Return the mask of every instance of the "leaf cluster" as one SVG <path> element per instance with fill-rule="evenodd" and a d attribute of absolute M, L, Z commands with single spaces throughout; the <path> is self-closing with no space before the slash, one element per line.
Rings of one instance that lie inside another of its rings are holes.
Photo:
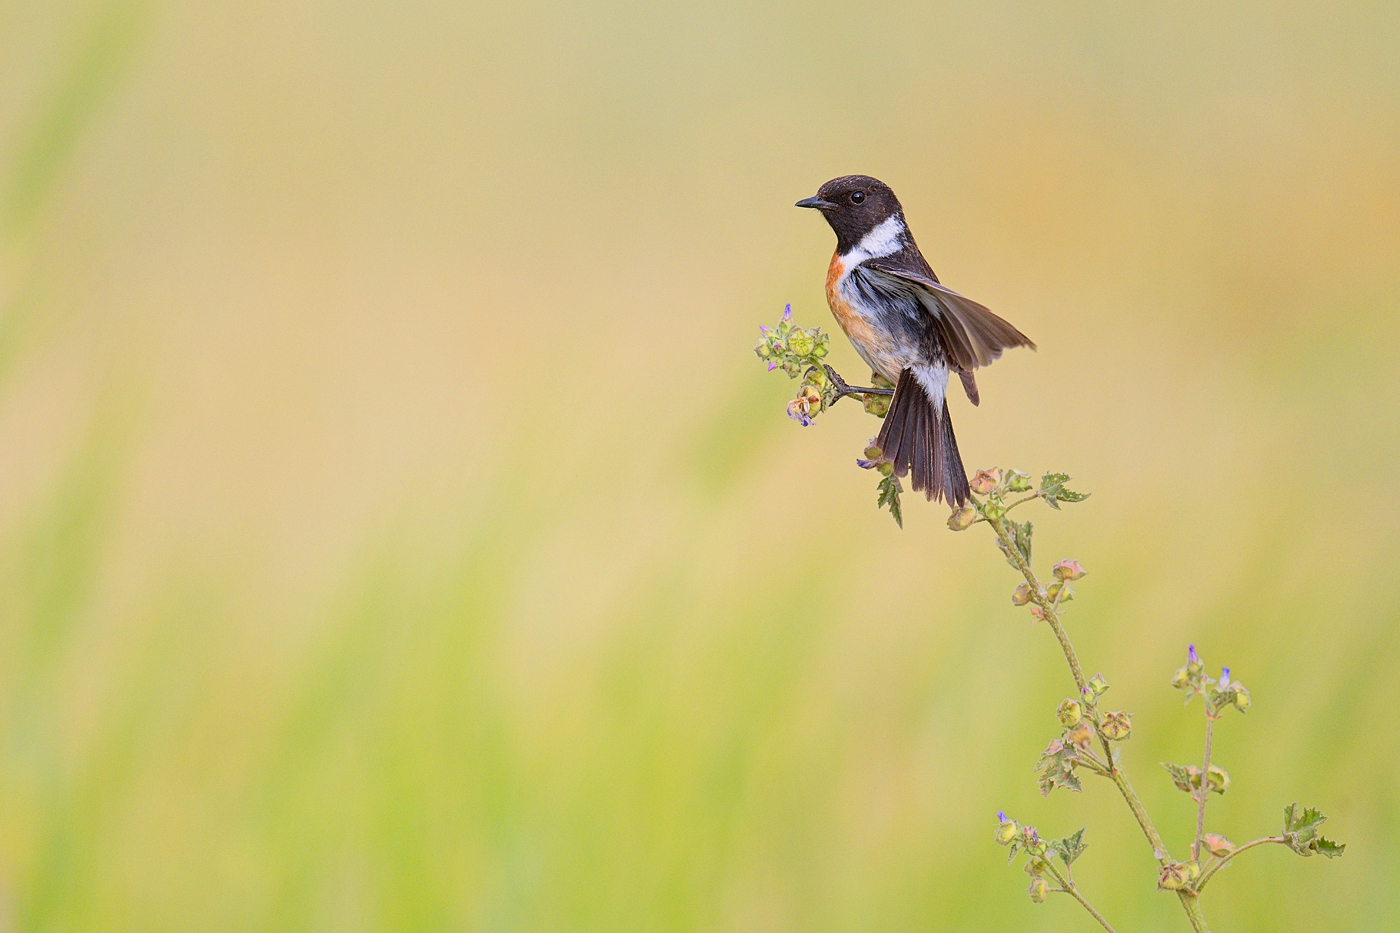
<path fill-rule="evenodd" d="M 1300 856 L 1309 857 L 1317 853 L 1329 858 L 1336 858 L 1344 853 L 1345 843 L 1337 843 L 1320 835 L 1319 830 L 1320 825 L 1327 820 L 1326 816 L 1314 808 L 1303 808 L 1300 813 L 1296 804 L 1288 804 L 1284 810 L 1284 821 L 1283 843 Z"/>

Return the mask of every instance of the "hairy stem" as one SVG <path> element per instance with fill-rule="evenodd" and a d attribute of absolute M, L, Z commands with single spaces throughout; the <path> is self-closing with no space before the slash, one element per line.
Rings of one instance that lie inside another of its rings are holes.
<path fill-rule="evenodd" d="M 1066 865 L 1066 875 L 1062 875 L 1051 861 L 1047 860 L 1046 864 L 1049 871 L 1054 876 L 1061 886 L 1058 890 L 1071 896 L 1110 933 L 1117 933 L 1110 924 L 1079 892 L 1072 879 L 1067 876 L 1070 866 Z"/>
<path fill-rule="evenodd" d="M 987 518 L 1009 560 L 1022 574 L 1030 588 L 1031 600 L 1042 610 L 1042 615 L 1059 642 L 1077 686 L 1082 694 L 1088 682 L 1068 635 L 1058 617 L 1058 600 L 1052 602 L 1044 595 L 1039 581 L 1029 564 L 1020 553 L 1002 521 L 998 519 Z M 1115 783 L 1151 846 L 1160 865 L 1171 861 L 1167 848 L 1140 799 L 1125 775 L 1114 760 L 1106 738 L 1103 742 L 1110 769 L 1108 775 Z M 1179 898 L 1195 933 L 1210 933 L 1198 900 L 1196 890 L 1178 892 Z M 1112 928 L 1066 883 L 1065 890 L 1075 896 L 1107 929 Z"/>
<path fill-rule="evenodd" d="M 1155 828 L 1140 799 L 1135 792 L 1124 772 L 1115 765 L 1109 774 L 1133 813 L 1153 849 L 1154 856 L 1160 864 L 1167 864 L 1171 860 L 1165 844 Z"/>
<path fill-rule="evenodd" d="M 1193 851 L 1193 859 L 1201 862 L 1201 849 L 1204 832 L 1204 818 L 1209 792 L 1209 773 L 1212 750 L 1213 733 L 1216 717 L 1212 712 L 1210 703 L 1207 697 L 1206 709 L 1207 723 L 1203 764 L 1202 768 L 1201 785 L 1198 792 L 1198 807 L 1195 840 Z"/>
<path fill-rule="evenodd" d="M 1194 891 L 1179 891 L 1178 895 L 1181 902 L 1195 933 L 1209 933 L 1209 928 L 1200 906 L 1198 897 Z"/>
<path fill-rule="evenodd" d="M 1087 684 L 1087 679 L 1068 636 L 1059 620 L 1055 606 L 1043 594 L 1041 586 L 1032 569 L 1016 548 L 1002 521 L 988 518 L 988 523 L 992 526 L 1009 558 L 1026 580 L 1031 590 L 1031 599 L 1041 608 L 1044 618 L 1050 626 L 1060 644 L 1078 689 L 1082 691 Z"/>
<path fill-rule="evenodd" d="M 1008 557 L 1025 578 L 1031 590 L 1031 598 L 1041 609 L 1045 620 L 1051 628 L 1060 644 L 1078 688 L 1082 693 L 1088 682 L 1067 633 L 1059 619 L 1055 605 L 1044 596 L 1040 583 L 1034 572 L 1015 546 L 1002 521 L 988 518 L 988 522 L 998 536 Z M 1115 782 L 1151 845 L 1159 862 L 1164 864 L 1170 859 L 1166 847 L 1141 802 L 1126 777 L 1114 762 L 1111 751 L 1105 741 L 1105 750 L 1110 768 L 1109 775 Z"/>
<path fill-rule="evenodd" d="M 1284 837 L 1265 837 L 1246 843 L 1235 848 L 1204 872 L 1195 885 L 1195 889 L 1198 894 L 1207 883 L 1223 866 L 1242 852 L 1255 847 L 1270 843 L 1281 844 L 1285 842 Z"/>

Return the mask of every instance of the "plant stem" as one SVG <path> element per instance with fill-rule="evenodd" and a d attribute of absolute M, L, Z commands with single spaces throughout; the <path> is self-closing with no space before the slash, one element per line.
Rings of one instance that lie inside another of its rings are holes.
<path fill-rule="evenodd" d="M 1030 588 L 1032 601 L 1041 609 L 1042 615 L 1059 642 L 1080 693 L 1087 687 L 1087 678 L 1066 632 L 1058 617 L 1057 601 L 1052 602 L 1044 596 L 1040 583 L 1029 564 L 1023 557 L 1000 519 L 987 518 L 1009 560 L 1022 574 Z M 1105 738 L 1103 742 L 1110 768 L 1109 775 L 1115 783 L 1152 847 L 1159 864 L 1167 864 L 1171 859 L 1165 844 L 1123 771 L 1116 765 L 1108 742 Z M 1210 933 L 1200 906 L 1196 890 L 1178 891 L 1179 898 L 1195 933 Z M 1062 881 L 1062 886 L 1108 929 L 1113 929 L 1070 885 Z M 1203 788 L 1206 782 L 1203 774 Z"/>
<path fill-rule="evenodd" d="M 1212 713 L 1208 697 L 1206 707 L 1207 724 L 1204 755 L 1200 788 L 1198 792 L 1198 809 L 1196 826 L 1195 843 L 1193 849 L 1193 859 L 1201 862 L 1201 849 L 1204 832 L 1204 818 L 1209 792 L 1209 773 L 1212 750 L 1214 724 L 1217 718 Z"/>
<path fill-rule="evenodd" d="M 1200 906 L 1198 897 L 1194 891 L 1179 891 L 1177 893 L 1195 933 L 1209 933 L 1209 928 Z"/>
<path fill-rule="evenodd" d="M 1264 837 L 1247 843 L 1235 848 L 1204 872 L 1195 886 L 1195 890 L 1199 893 L 1210 879 L 1228 862 L 1241 853 L 1247 850 L 1264 844 L 1275 843 L 1281 844 L 1285 842 L 1284 837 Z"/>
<path fill-rule="evenodd" d="M 1054 633 L 1061 646 L 1078 688 L 1082 692 L 1088 682 L 1073 647 L 1052 603 L 1042 595 L 1040 583 L 1032 569 L 1016 548 L 1001 520 L 988 519 L 1013 565 L 1020 571 L 1030 587 L 1032 600 L 1041 608 L 1044 618 Z M 1112 754 L 1105 741 L 1105 750 L 1110 768 L 1109 775 L 1117 786 L 1153 848 L 1155 856 L 1162 865 L 1170 860 L 1165 844 L 1156 830 L 1143 805 L 1126 777 L 1113 761 Z"/>
<path fill-rule="evenodd" d="M 1072 879 L 1062 875 L 1060 873 L 1053 863 L 1047 860 L 1046 864 L 1049 871 L 1062 886 L 1059 890 L 1070 895 L 1075 899 L 1110 933 L 1117 933 L 1109 923 L 1078 891 Z M 1066 874 L 1070 866 L 1066 865 Z"/>
<path fill-rule="evenodd" d="M 1031 598 L 1041 610 L 1060 644 L 1078 689 L 1082 691 L 1088 683 L 1070 640 L 1059 620 L 1054 605 L 1042 595 L 1041 586 L 1032 569 L 1022 556 L 1007 532 L 1003 521 L 988 518 L 988 523 L 992 526 L 1009 558 L 1026 580 L 1031 590 Z"/>

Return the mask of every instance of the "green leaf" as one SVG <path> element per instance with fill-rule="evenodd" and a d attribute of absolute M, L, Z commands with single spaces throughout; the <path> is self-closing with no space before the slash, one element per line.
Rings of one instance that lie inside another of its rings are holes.
<path fill-rule="evenodd" d="M 1289 804 L 1284 811 L 1285 822 L 1283 835 L 1284 843 L 1297 854 L 1306 857 L 1319 853 L 1330 858 L 1339 857 L 1345 851 L 1345 844 L 1340 844 L 1322 837 L 1318 832 L 1319 826 L 1327 820 L 1326 816 L 1314 808 L 1306 808 L 1299 812 L 1296 804 Z"/>
<path fill-rule="evenodd" d="M 1072 477 L 1062 473 L 1046 473 L 1042 478 L 1039 493 L 1050 507 L 1059 510 L 1059 502 L 1078 502 L 1088 498 L 1089 494 L 1074 492 L 1065 488 L 1064 484 Z"/>
<path fill-rule="evenodd" d="M 1315 850 L 1326 857 L 1331 858 L 1340 857 L 1344 852 L 1347 844 L 1334 842 L 1319 835 L 1315 842 Z"/>
<path fill-rule="evenodd" d="M 883 478 L 877 487 L 877 507 L 887 507 L 897 524 L 902 528 L 902 512 L 899 498 L 902 488 L 897 476 L 893 474 Z"/>
<path fill-rule="evenodd" d="M 1078 831 L 1054 844 L 1056 849 L 1067 866 L 1072 864 L 1084 851 L 1088 846 L 1081 840 L 1086 828 L 1082 828 Z"/>
<path fill-rule="evenodd" d="M 1188 767 L 1165 762 L 1159 763 L 1168 771 L 1176 787 L 1183 792 L 1192 793 L 1197 789 L 1193 784 L 1191 775 Z"/>
<path fill-rule="evenodd" d="M 1028 565 L 1031 563 L 1032 536 L 1033 528 L 1031 522 L 1017 523 L 1008 519 L 1006 523 L 1011 534 L 1014 545 Z"/>
<path fill-rule="evenodd" d="M 1048 797 L 1051 791 L 1058 787 L 1063 787 L 1076 792 L 1082 791 L 1082 785 L 1074 771 L 1076 760 L 1076 751 L 1074 746 L 1059 739 L 1051 742 L 1036 764 L 1036 769 L 1040 771 L 1037 783 L 1043 795 Z"/>

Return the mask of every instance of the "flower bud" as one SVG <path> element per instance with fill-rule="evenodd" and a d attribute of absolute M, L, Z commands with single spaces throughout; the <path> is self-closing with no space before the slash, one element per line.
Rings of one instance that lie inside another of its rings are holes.
<path fill-rule="evenodd" d="M 1217 857 L 1223 857 L 1230 854 L 1235 847 L 1233 843 L 1221 834 L 1207 834 L 1203 835 L 1203 844 L 1206 851 L 1210 854 Z"/>
<path fill-rule="evenodd" d="M 1073 581 L 1081 578 L 1087 573 L 1077 561 L 1066 559 L 1055 564 L 1052 568 L 1053 575 L 1058 579 L 1064 581 Z"/>
<path fill-rule="evenodd" d="M 976 512 L 973 508 L 965 506 L 952 513 L 947 521 L 948 526 L 951 530 L 958 531 L 964 530 L 976 521 L 978 516 Z"/>
<path fill-rule="evenodd" d="M 890 396 L 871 394 L 865 394 L 863 397 L 863 403 L 865 411 L 878 417 L 883 418 L 887 414 L 891 400 Z"/>
<path fill-rule="evenodd" d="M 803 329 L 795 328 L 786 338 L 787 347 L 792 354 L 798 356 L 804 356 L 810 353 L 815 346 L 815 341 Z"/>
<path fill-rule="evenodd" d="M 829 382 L 829 378 L 823 368 L 819 367 L 812 367 L 808 372 L 804 381 L 807 384 L 819 387 L 823 387 Z"/>
<path fill-rule="evenodd" d="M 1188 868 L 1184 863 L 1172 862 L 1159 868 L 1158 890 L 1177 891 L 1184 889 L 1188 883 Z"/>
<path fill-rule="evenodd" d="M 1101 673 L 1097 673 L 1088 681 L 1088 686 L 1095 696 L 1100 696 L 1108 690 L 1109 686 Z"/>
<path fill-rule="evenodd" d="M 1043 877 L 1035 877 L 1029 886 L 1028 893 L 1033 903 L 1039 904 L 1044 902 L 1048 893 L 1048 884 Z"/>
<path fill-rule="evenodd" d="M 1222 768 L 1212 765 L 1209 769 L 1206 779 L 1207 787 L 1209 791 L 1219 794 L 1224 794 L 1228 788 L 1230 783 L 1230 779 L 1228 773 Z"/>
<path fill-rule="evenodd" d="M 1000 470 L 994 469 L 992 470 L 979 470 L 969 484 L 972 491 L 980 495 L 989 495 L 996 489 L 1000 481 Z"/>
<path fill-rule="evenodd" d="M 763 338 L 755 345 L 754 350 L 758 357 L 765 360 L 771 356 L 772 350 L 766 338 Z"/>
<path fill-rule="evenodd" d="M 1249 691 L 1242 684 L 1236 683 L 1231 687 L 1233 694 L 1232 701 L 1233 705 L 1242 712 L 1246 712 L 1250 706 L 1251 702 Z"/>
<path fill-rule="evenodd" d="M 1013 605 L 1020 606 L 1024 606 L 1030 602 L 1032 593 L 1028 584 L 1022 582 L 1013 592 L 1012 599 Z"/>
<path fill-rule="evenodd" d="M 1048 867 L 1048 862 L 1044 857 L 1038 856 L 1034 856 L 1029 859 L 1024 867 L 1024 871 L 1033 877 L 1038 877 L 1045 872 Z"/>
<path fill-rule="evenodd" d="M 1112 741 L 1123 741 L 1129 738 L 1131 734 L 1131 720 L 1129 714 L 1123 711 L 1111 711 L 1105 714 L 1100 730 L 1105 737 Z"/>
<path fill-rule="evenodd" d="M 1094 734 L 1094 730 L 1088 722 L 1080 721 L 1066 733 L 1066 740 L 1082 749 L 1087 748 L 1092 741 Z"/>
<path fill-rule="evenodd" d="M 1194 882 L 1199 877 L 1201 870 L 1200 862 L 1194 859 L 1187 864 L 1187 875 L 1188 881 Z"/>
<path fill-rule="evenodd" d="M 1194 677 L 1202 675 L 1204 671 L 1204 665 L 1194 645 L 1190 644 L 1188 647 L 1188 662 L 1187 669 L 1189 674 Z"/>
<path fill-rule="evenodd" d="M 994 836 L 996 843 L 1004 846 L 1010 844 L 1021 832 L 1020 826 L 1014 821 L 1006 818 L 1004 811 L 999 811 L 997 815 L 999 823 Z"/>
<path fill-rule="evenodd" d="M 1005 479 L 1006 488 L 1012 492 L 1026 492 L 1031 490 L 1032 486 L 1029 474 L 1020 471 L 1012 470 L 1008 470 Z"/>
<path fill-rule="evenodd" d="M 1174 672 L 1171 681 L 1171 686 L 1177 689 L 1182 689 L 1187 686 L 1190 678 L 1189 672 L 1186 667 L 1181 667 Z"/>
<path fill-rule="evenodd" d="M 999 521 L 1005 516 L 1006 512 L 1005 507 L 995 500 L 992 500 L 983 507 L 983 513 L 985 517 L 992 521 Z"/>
<path fill-rule="evenodd" d="M 1066 727 L 1072 726 L 1079 722 L 1082 717 L 1082 708 L 1076 700 L 1066 698 L 1058 707 L 1056 713 L 1061 724 Z"/>
<path fill-rule="evenodd" d="M 894 472 L 893 464 L 886 462 L 881 462 L 877 467 L 878 472 L 883 476 L 888 477 Z"/>
<path fill-rule="evenodd" d="M 864 454 L 865 458 L 871 460 L 877 460 L 881 459 L 883 453 L 881 448 L 873 444 L 865 449 Z"/>

